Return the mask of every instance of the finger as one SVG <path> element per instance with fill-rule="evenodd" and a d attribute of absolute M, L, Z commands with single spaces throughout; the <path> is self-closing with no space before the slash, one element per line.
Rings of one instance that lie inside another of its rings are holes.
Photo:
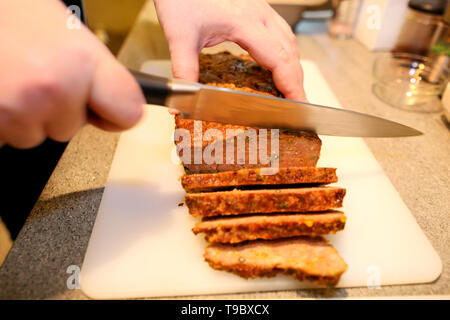
<path fill-rule="evenodd" d="M 111 57 L 106 56 L 97 66 L 94 72 L 88 100 L 90 111 L 97 116 L 96 125 L 106 130 L 111 130 L 118 131 L 128 129 L 137 123 L 143 114 L 143 106 L 145 102 L 142 92 L 132 75 L 119 63 Z"/>
<path fill-rule="evenodd" d="M 69 141 L 86 121 L 86 99 L 89 88 L 89 84 L 84 81 L 84 77 L 75 70 L 75 74 L 70 74 L 71 71 L 65 71 L 68 79 L 70 79 L 70 83 L 61 81 L 61 87 L 58 94 L 55 94 L 52 99 L 48 101 L 51 109 L 44 122 L 44 128 L 47 136 L 56 141 L 61 142 Z"/>
<path fill-rule="evenodd" d="M 274 14 L 274 18 L 277 22 L 279 29 L 283 30 L 283 34 L 286 36 L 286 41 L 290 44 L 293 55 L 295 55 L 298 62 L 298 73 L 300 86 L 301 94 L 304 98 L 300 99 L 301 101 L 308 102 L 304 88 L 304 76 L 303 69 L 301 65 L 299 52 L 297 43 L 297 39 L 290 26 L 276 11 L 272 10 Z"/>
<path fill-rule="evenodd" d="M 15 148 L 21 149 L 25 149 L 35 147 L 41 144 L 45 139 L 47 137 L 41 124 L 33 124 L 16 121 L 10 121 L 7 126 L 3 127 L 0 133 L 0 141 L 4 141 L 9 145 Z"/>
<path fill-rule="evenodd" d="M 180 113 L 179 110 L 178 110 L 174 108 L 168 108 L 168 110 L 169 114 L 174 115 L 176 115 Z"/>
<path fill-rule="evenodd" d="M 271 17 L 266 18 L 264 23 L 267 28 L 276 36 L 281 40 L 283 45 L 290 51 L 292 55 L 299 57 L 296 41 L 295 35 L 287 24 L 284 19 L 275 12 L 269 16 Z"/>
<path fill-rule="evenodd" d="M 296 100 L 298 100 L 304 102 L 309 102 L 304 87 L 304 74 L 303 69 L 300 63 L 299 61 L 299 64 L 298 69 L 300 88 L 300 98 Z"/>
<path fill-rule="evenodd" d="M 296 38 L 289 27 L 287 30 L 281 20 L 283 20 L 282 18 L 278 19 L 277 15 L 272 15 L 266 19 L 264 24 L 269 31 L 281 42 L 281 44 L 292 57 L 295 62 L 297 71 L 297 83 L 301 84 L 301 89 L 303 89 L 303 83 L 301 79 L 302 73 L 299 56 L 296 43 Z"/>
<path fill-rule="evenodd" d="M 115 124 L 98 116 L 98 115 L 89 110 L 88 109 L 87 118 L 87 122 L 92 125 L 100 129 L 105 131 L 116 132 L 122 131 L 123 129 L 119 127 Z"/>
<path fill-rule="evenodd" d="M 51 120 L 46 123 L 44 127 L 46 132 L 47 136 L 56 141 L 61 142 L 66 142 L 70 140 L 78 131 L 86 121 L 85 113 L 84 110 L 80 110 L 80 112 L 75 112 L 55 113 L 55 117 Z"/>
<path fill-rule="evenodd" d="M 70 140 L 78 131 L 83 125 L 86 121 L 86 118 L 84 110 L 80 108 L 80 112 L 73 112 L 55 113 L 54 117 L 49 121 L 44 126 L 47 136 L 56 141 L 61 142 L 66 142 Z"/>
<path fill-rule="evenodd" d="M 195 39 L 190 39 L 188 40 L 184 40 L 172 41 L 172 43 L 169 43 L 172 65 L 172 70 L 174 78 L 176 78 L 194 82 L 198 81 L 199 69 L 199 56 L 200 50 Z"/>
<path fill-rule="evenodd" d="M 42 125 L 44 118 L 33 109 L 27 109 L 23 107 L 22 102 L 26 102 L 30 98 L 34 97 L 35 101 L 40 105 L 45 104 L 45 100 L 35 91 L 25 94 L 25 98 L 21 97 L 21 99 L 17 98 L 15 101 L 14 107 L 0 106 L 0 141 L 13 147 L 20 149 L 25 149 L 37 146 L 45 140 L 46 135 Z M 41 109 L 46 110 L 45 106 Z"/>
<path fill-rule="evenodd" d="M 296 37 L 291 28 L 287 23 L 278 13 L 271 9 L 270 12 L 265 20 L 265 24 L 268 29 L 282 41 L 282 45 L 288 50 L 294 58 L 296 62 L 297 77 L 297 81 L 299 85 L 300 95 L 302 97 L 297 100 L 308 102 L 304 89 L 303 82 L 303 70 L 300 62 L 300 58 L 297 45 L 297 41 Z"/>
<path fill-rule="evenodd" d="M 279 39 L 268 31 L 266 27 L 262 24 L 254 24 L 250 26 L 242 26 L 236 30 L 236 32 L 231 35 L 230 40 L 237 43 L 246 50 L 258 63 L 272 71 L 274 82 L 278 89 L 283 93 L 286 98 L 294 100 L 301 100 L 306 98 L 302 89 L 302 83 L 299 82 L 298 69 L 299 60 L 294 56 L 284 47 Z"/>
<path fill-rule="evenodd" d="M 82 125 L 86 122 L 86 104 L 82 101 L 77 101 L 75 96 L 67 95 L 67 97 L 63 100 L 56 101 L 51 116 L 46 120 L 44 128 L 47 136 L 56 141 L 61 142 L 69 141 L 77 132 Z"/>

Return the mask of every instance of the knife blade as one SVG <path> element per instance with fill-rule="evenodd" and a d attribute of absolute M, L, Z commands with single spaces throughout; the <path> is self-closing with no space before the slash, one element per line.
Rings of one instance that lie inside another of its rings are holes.
<path fill-rule="evenodd" d="M 304 130 L 311 131 L 321 135 L 358 137 L 401 137 L 422 135 L 420 131 L 396 122 L 374 116 L 353 111 L 301 102 L 269 96 L 210 86 L 197 83 L 165 78 L 130 70 L 140 86 L 148 103 L 164 106 L 178 110 L 183 118 L 208 121 L 253 127 Z"/>

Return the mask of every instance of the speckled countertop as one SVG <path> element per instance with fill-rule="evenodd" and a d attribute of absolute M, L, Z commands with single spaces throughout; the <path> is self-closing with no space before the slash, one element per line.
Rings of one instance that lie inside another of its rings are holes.
<path fill-rule="evenodd" d="M 346 289 L 300 290 L 188 297 L 195 299 L 287 299 L 307 297 L 321 298 L 328 297 L 408 296 L 415 295 L 450 295 L 450 252 L 448 248 L 450 237 L 449 229 L 450 215 L 450 132 L 442 120 L 442 113 L 425 114 L 408 112 L 393 108 L 378 100 L 372 93 L 372 64 L 378 53 L 371 53 L 355 40 L 334 40 L 323 34 L 298 36 L 298 44 L 303 58 L 314 61 L 324 75 L 342 105 L 351 106 L 355 111 L 368 112 L 410 125 L 424 132 L 423 136 L 404 139 L 366 139 L 367 144 L 441 258 L 443 265 L 443 273 L 434 283 L 415 285 L 385 286 L 380 289 L 356 288 Z M 67 288 L 68 270 L 69 265 L 81 266 L 105 185 L 119 135 L 104 132 L 86 125 L 70 143 L 14 244 L 0 271 L 0 299 L 88 299 L 80 290 Z M 132 48 L 133 39 L 128 39 L 128 49 L 122 51 L 121 61 L 125 63 L 127 59 L 137 64 L 153 56 L 142 56 L 138 60 Z M 136 32 L 142 33 L 145 28 L 137 27 L 132 37 L 139 37 Z M 164 52 L 164 47 L 157 47 L 155 51 Z M 144 41 L 139 41 L 139 47 L 145 46 Z"/>

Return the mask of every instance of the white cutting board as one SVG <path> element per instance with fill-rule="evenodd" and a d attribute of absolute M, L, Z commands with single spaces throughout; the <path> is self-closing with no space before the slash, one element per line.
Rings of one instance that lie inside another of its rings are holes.
<path fill-rule="evenodd" d="M 165 108 L 153 106 L 147 108 L 144 118 L 136 128 L 122 134 L 120 139 L 81 271 L 81 288 L 90 298 L 130 298 L 268 291 L 317 287 L 282 275 L 274 278 L 246 280 L 232 274 L 211 269 L 202 257 L 206 243 L 201 236 L 196 236 L 190 231 L 197 220 L 189 215 L 186 206 L 178 206 L 185 196 L 179 180 L 183 170 L 174 152 L 172 137 L 174 121 Z M 338 185 L 347 188 L 343 209 L 348 218 L 345 230 L 327 237 L 350 266 L 341 278 L 338 287 L 350 287 L 431 282 L 441 274 L 442 262 L 395 189 L 361 138 L 321 137 L 323 145 L 318 165 L 336 167 L 339 180 Z M 311 61 L 303 61 L 306 83 L 306 91 L 311 102 L 333 106 L 340 106 L 317 67 Z M 153 61 L 143 66 L 143 70 L 164 75 L 170 72 L 170 64 L 166 61 Z"/>

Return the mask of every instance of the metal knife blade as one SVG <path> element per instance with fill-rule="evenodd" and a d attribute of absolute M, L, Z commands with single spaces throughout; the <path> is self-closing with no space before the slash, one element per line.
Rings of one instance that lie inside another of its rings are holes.
<path fill-rule="evenodd" d="M 209 121 L 253 127 L 304 130 L 310 131 L 323 135 L 358 137 L 398 137 L 422 135 L 420 131 L 398 123 L 378 117 L 343 109 L 328 107 L 257 94 L 210 86 L 172 79 L 171 80 L 150 75 L 133 72 L 150 104 L 164 105 L 179 111 L 184 118 Z M 161 81 L 165 81 L 165 88 Z M 165 90 L 162 94 L 161 87 Z"/>

